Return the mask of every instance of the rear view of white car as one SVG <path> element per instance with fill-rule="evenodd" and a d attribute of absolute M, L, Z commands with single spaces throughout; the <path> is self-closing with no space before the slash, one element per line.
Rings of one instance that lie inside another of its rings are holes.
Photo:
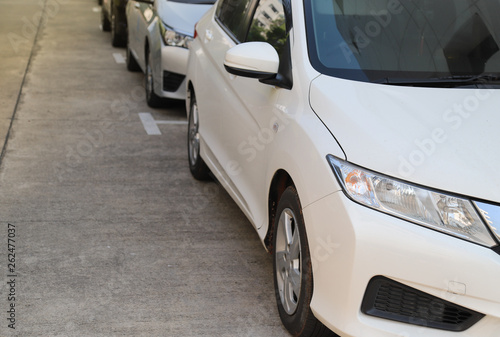
<path fill-rule="evenodd" d="M 215 0 L 130 0 L 127 4 L 126 12 L 128 29 L 127 44 L 127 68 L 131 71 L 142 71 L 145 75 L 145 83 L 147 102 L 151 107 L 158 107 L 165 103 L 166 99 L 185 99 L 185 78 L 188 55 L 188 48 L 194 33 L 194 25 L 207 10 L 211 7 Z"/>
<path fill-rule="evenodd" d="M 391 337 L 498 337 L 500 328 L 500 157 L 498 149 L 500 142 L 500 24 L 496 17 L 500 10 L 499 1 L 479 0 L 430 1 L 424 0 L 221 0 L 196 24 L 196 36 L 191 45 L 187 74 L 188 156 L 191 173 L 198 180 L 215 176 L 254 226 L 267 250 L 273 254 L 275 290 L 279 314 L 285 327 L 295 336 Z"/>

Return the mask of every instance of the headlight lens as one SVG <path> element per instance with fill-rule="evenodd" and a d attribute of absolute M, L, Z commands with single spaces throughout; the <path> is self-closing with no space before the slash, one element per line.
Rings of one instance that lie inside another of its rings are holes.
<path fill-rule="evenodd" d="M 179 33 L 169 28 L 164 24 L 161 24 L 161 33 L 164 41 L 167 46 L 175 46 L 185 48 L 189 48 L 190 43 L 193 39 L 191 36 Z"/>
<path fill-rule="evenodd" d="M 469 200 L 409 184 L 361 168 L 328 154 L 327 158 L 334 172 L 347 195 L 353 200 L 361 204 L 382 212 L 461 238 L 484 246 L 491 247 L 497 245 L 475 208 Z"/>
<path fill-rule="evenodd" d="M 483 202 L 475 201 L 474 202 L 475 205 L 483 219 L 488 225 L 493 233 L 496 235 L 496 239 L 500 241 L 500 208 L 499 206 Z"/>

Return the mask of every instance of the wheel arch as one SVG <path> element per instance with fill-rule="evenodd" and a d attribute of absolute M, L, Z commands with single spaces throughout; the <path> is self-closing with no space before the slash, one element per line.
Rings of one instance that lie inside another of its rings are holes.
<path fill-rule="evenodd" d="M 144 56 L 145 64 L 147 64 L 148 60 L 148 55 L 150 51 L 150 46 L 149 39 L 146 37 L 144 44 Z"/>
<path fill-rule="evenodd" d="M 280 170 L 276 171 L 271 181 L 268 198 L 268 226 L 266 235 L 264 239 L 264 244 L 268 252 L 272 253 L 274 248 L 273 245 L 274 221 L 275 223 L 276 209 L 279 201 L 283 193 L 287 187 L 291 186 L 295 187 L 295 183 L 289 173 L 283 169 L 278 169 Z"/>
<path fill-rule="evenodd" d="M 195 91 L 194 86 L 191 80 L 188 80 L 187 84 L 186 85 L 186 97 L 185 102 L 187 118 L 189 118 L 189 110 L 190 106 L 191 98 L 194 93 L 195 96 Z"/>
<path fill-rule="evenodd" d="M 191 80 L 188 80 L 187 84 L 186 85 L 186 104 L 191 99 L 191 95 L 195 93 L 194 85 L 193 84 Z"/>

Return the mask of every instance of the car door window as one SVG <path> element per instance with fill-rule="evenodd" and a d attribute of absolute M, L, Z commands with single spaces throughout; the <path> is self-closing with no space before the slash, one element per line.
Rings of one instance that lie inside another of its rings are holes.
<path fill-rule="evenodd" d="M 261 0 L 255 12 L 247 37 L 246 41 L 262 41 L 267 42 L 273 46 L 277 51 L 281 60 L 282 58 L 284 49 L 286 45 L 287 36 L 284 10 L 283 5 L 281 0 Z"/>
<path fill-rule="evenodd" d="M 291 89 L 293 84 L 292 75 L 292 67 L 290 49 L 289 30 L 292 25 L 290 20 L 290 12 L 285 10 L 284 0 L 261 0 L 258 5 L 255 11 L 251 21 L 246 39 L 246 42 L 257 41 L 262 41 L 271 44 L 276 50 L 279 56 L 280 62 L 278 74 L 275 78 L 260 80 L 263 83 L 278 86 L 282 88 Z"/>
<path fill-rule="evenodd" d="M 244 40 L 248 25 L 248 14 L 255 0 L 223 0 L 219 2 L 216 12 L 216 17 L 228 34 L 229 33 L 236 41 L 242 41 Z"/>

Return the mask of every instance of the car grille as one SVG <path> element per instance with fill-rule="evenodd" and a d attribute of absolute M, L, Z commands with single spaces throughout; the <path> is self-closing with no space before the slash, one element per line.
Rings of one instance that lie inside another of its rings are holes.
<path fill-rule="evenodd" d="M 392 320 L 426 327 L 452 331 L 464 331 L 479 321 L 484 315 L 420 291 L 382 276 L 377 276 L 370 281 L 365 294 L 361 308 L 362 312 L 368 315 Z"/>
<path fill-rule="evenodd" d="M 185 75 L 175 73 L 166 71 L 164 71 L 163 74 L 163 90 L 165 91 L 174 92 L 178 90 L 185 77 Z"/>

